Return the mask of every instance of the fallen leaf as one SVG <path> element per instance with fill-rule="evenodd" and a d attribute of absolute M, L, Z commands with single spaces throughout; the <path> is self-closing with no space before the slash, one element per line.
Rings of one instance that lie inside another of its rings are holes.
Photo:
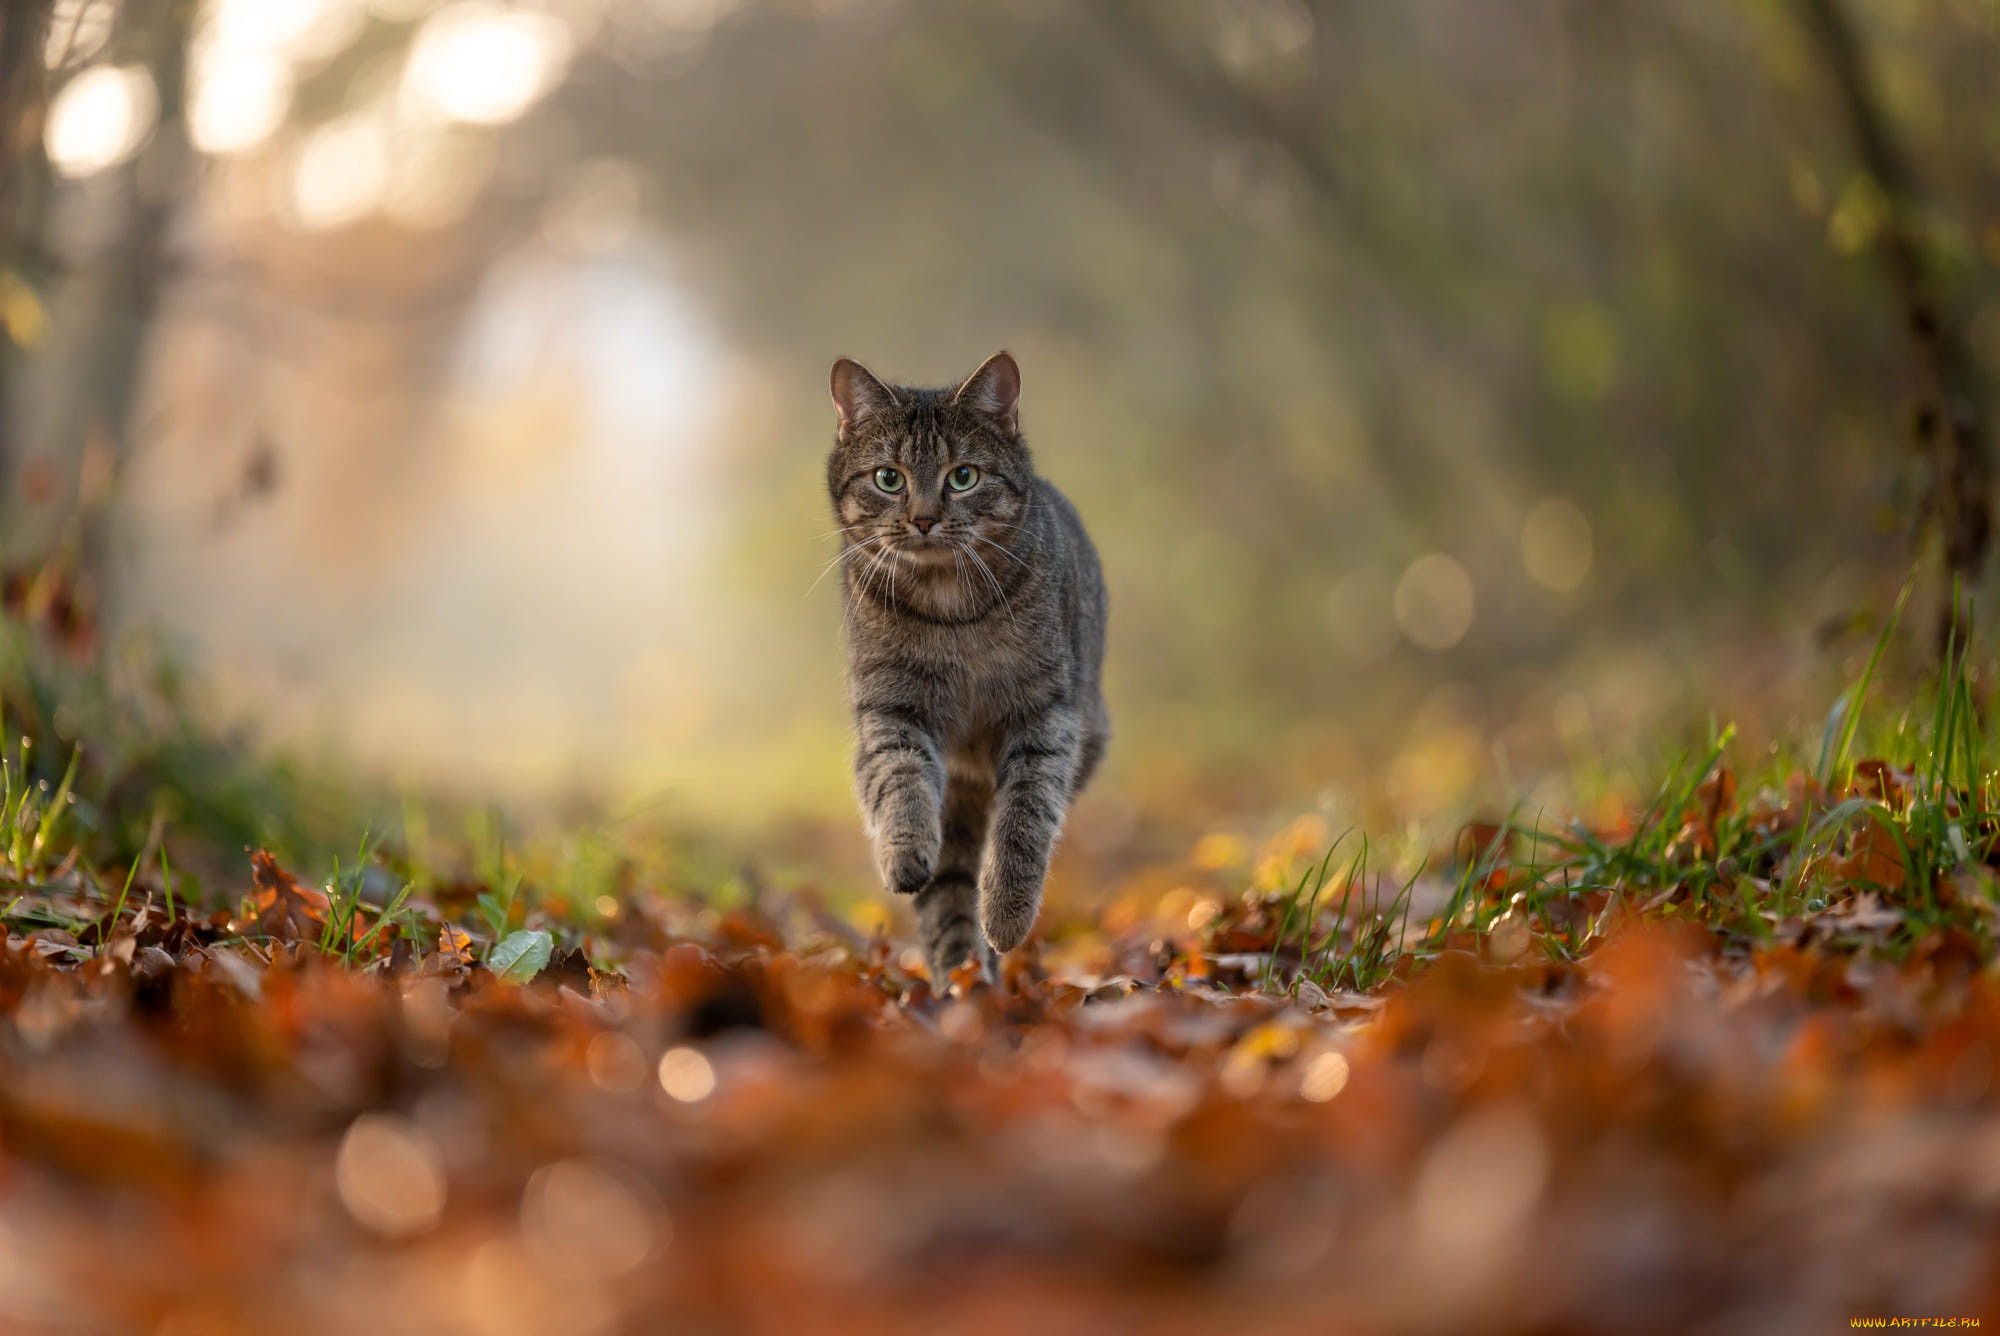
<path fill-rule="evenodd" d="M 316 937 L 325 919 L 328 907 L 326 896 L 318 890 L 303 886 L 279 864 L 269 851 L 260 849 L 252 855 L 252 878 L 257 889 L 252 897 L 254 930 L 257 934 L 281 941 L 291 941 Z"/>
<path fill-rule="evenodd" d="M 1902 890 L 1907 876 L 1902 853 L 1894 834 L 1876 815 L 1868 814 L 1847 833 L 1847 852 L 1834 865 L 1835 875 L 1850 883 L 1893 891 Z"/>
<path fill-rule="evenodd" d="M 541 930 L 521 930 L 510 934 L 499 942 L 489 955 L 487 964 L 497 977 L 515 983 L 525 983 L 532 979 L 550 962 L 554 940 L 549 932 Z"/>
<path fill-rule="evenodd" d="M 446 966 L 466 967 L 472 963 L 472 942 L 469 934 L 455 925 L 445 924 L 439 931 L 437 952 Z"/>
<path fill-rule="evenodd" d="M 1908 803 L 1913 776 L 1910 771 L 1898 768 L 1883 760 L 1870 758 L 1854 763 L 1852 790 L 1855 796 L 1871 799 L 1881 803 L 1894 811 L 1901 811 Z"/>

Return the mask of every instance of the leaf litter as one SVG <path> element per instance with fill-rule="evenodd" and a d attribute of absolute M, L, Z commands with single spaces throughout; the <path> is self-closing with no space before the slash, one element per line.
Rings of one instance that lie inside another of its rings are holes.
<path fill-rule="evenodd" d="M 2000 799 L 1971 742 L 1903 762 L 1846 759 L 1846 726 L 1819 766 L 1753 787 L 1726 766 L 1724 734 L 1644 808 L 1583 824 L 1484 819 L 1409 872 L 1308 816 L 1258 843 L 1237 832 L 1204 832 L 1178 865 L 1110 881 L 1083 912 L 1056 906 L 992 988 L 966 969 L 937 988 L 874 918 L 849 917 L 816 893 L 758 888 L 734 907 L 626 877 L 587 919 L 493 860 L 470 883 L 416 886 L 406 855 L 376 847 L 314 887 L 262 849 L 200 886 L 174 876 L 158 840 L 117 868 L 94 866 L 41 806 L 10 789 L 0 917 L 0 1330 L 393 1333 L 1103 1331 L 1452 1332 L 1824 1330 L 1855 1316 L 1973 1316 L 2000 1309 L 2000 979 L 1993 951 Z"/>
<path fill-rule="evenodd" d="M 1214 905 L 1197 930 L 1163 941 L 1155 915 L 1058 922 L 989 989 L 959 976 L 942 997 L 880 937 L 826 931 L 781 896 L 726 914 L 648 897 L 558 972 L 547 929 L 518 930 L 484 950 L 466 927 L 420 915 L 375 936 L 363 960 L 320 948 L 329 906 L 263 852 L 251 858 L 245 915 L 163 918 L 148 880 L 100 942 L 53 925 L 6 931 L 0 954 L 0 1315 L 20 1329 L 375 1332 L 888 1331 L 1064 1329 L 1324 1331 L 1682 1330 L 1722 1313 L 1832 1320 L 1850 1312 L 1977 1312 L 1991 1307 L 2000 1210 L 2000 996 L 1984 943 L 1932 934 L 1899 958 L 1867 948 L 1908 926 L 1865 836 L 1836 854 L 1855 889 L 1767 937 L 1596 904 L 1584 879 L 1562 883 L 1601 927 L 1572 951 L 1546 948 L 1581 919 L 1523 892 L 1530 870 L 1485 856 L 1480 898 L 1510 905 L 1482 935 L 1431 912 L 1432 946 L 1405 931 L 1379 978 L 1324 964 L 1382 931 L 1289 915 L 1303 945 L 1282 952 L 1283 898 L 1254 890 Z M 1703 796 L 1690 819 L 1714 828 L 1726 803 Z M 50 918 L 83 908 L 58 893 Z"/>

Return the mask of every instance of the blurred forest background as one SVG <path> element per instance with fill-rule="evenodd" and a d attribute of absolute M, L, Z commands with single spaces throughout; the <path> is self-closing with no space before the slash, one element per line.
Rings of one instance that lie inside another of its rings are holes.
<path fill-rule="evenodd" d="M 6 328 L 0 558 L 23 602 L 51 568 L 112 661 L 180 663 L 202 718 L 405 790 L 630 811 L 639 802 L 748 830 L 789 814 L 851 822 L 837 586 L 820 467 L 832 430 L 825 367 L 843 354 L 908 383 L 944 383 L 1006 346 L 1024 367 L 1024 422 L 1043 466 L 1089 517 L 1113 583 L 1113 759 L 1078 836 L 1108 842 L 1168 802 L 1225 810 L 1318 803 L 1390 830 L 1458 820 L 1479 803 L 1564 802 L 1715 713 L 1747 719 L 1753 746 L 1810 726 L 1860 657 L 1918 553 L 1978 575 L 1984 528 L 1981 424 L 2000 354 L 2000 7 L 1991 0 L 1518 0 L 521 0 L 9 0 L 0 34 L 5 124 L 0 303 Z"/>

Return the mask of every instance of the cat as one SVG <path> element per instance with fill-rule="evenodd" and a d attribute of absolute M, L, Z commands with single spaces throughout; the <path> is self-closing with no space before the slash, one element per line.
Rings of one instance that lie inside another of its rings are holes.
<path fill-rule="evenodd" d="M 1053 847 L 1072 801 L 1097 768 L 1109 739 L 1109 717 L 1100 686 L 1109 606 L 1099 559 L 1075 508 L 1036 472 L 1019 424 L 1020 369 L 1003 350 L 957 386 L 928 390 L 889 385 L 852 360 L 836 360 L 829 377 L 838 433 L 827 463 L 827 484 L 841 539 L 850 696 L 856 722 L 855 784 L 882 881 L 891 891 L 913 896 L 931 986 L 944 993 L 953 969 L 973 960 L 988 981 L 998 981 L 998 955 L 1022 943 L 1036 920 Z"/>

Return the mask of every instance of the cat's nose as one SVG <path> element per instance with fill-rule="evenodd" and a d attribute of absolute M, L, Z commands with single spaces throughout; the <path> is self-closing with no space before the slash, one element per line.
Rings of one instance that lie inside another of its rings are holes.
<path fill-rule="evenodd" d="M 932 528 L 937 522 L 937 518 L 930 516 L 912 516 L 911 523 L 923 534 L 928 535 Z"/>

